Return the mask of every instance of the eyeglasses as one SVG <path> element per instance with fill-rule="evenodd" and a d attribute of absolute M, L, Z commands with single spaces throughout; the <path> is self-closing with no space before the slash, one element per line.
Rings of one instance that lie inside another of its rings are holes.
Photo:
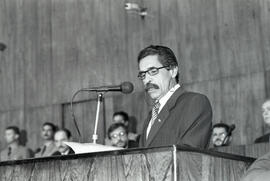
<path fill-rule="evenodd" d="M 171 66 L 164 66 L 160 67 L 156 68 L 158 67 L 152 67 L 145 71 L 141 71 L 139 72 L 137 77 L 141 80 L 145 79 L 146 73 L 147 73 L 151 76 L 153 76 L 159 73 L 159 69 L 170 67 Z"/>
<path fill-rule="evenodd" d="M 111 138 L 116 138 L 126 136 L 126 133 L 124 132 L 120 132 L 117 134 L 113 134 L 112 133 Z"/>

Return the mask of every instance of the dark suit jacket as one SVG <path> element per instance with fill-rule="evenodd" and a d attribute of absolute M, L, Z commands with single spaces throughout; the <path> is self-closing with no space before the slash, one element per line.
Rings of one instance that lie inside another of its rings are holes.
<path fill-rule="evenodd" d="M 70 148 L 68 154 L 68 155 L 75 154 L 74 150 Z M 55 152 L 51 155 L 54 156 L 60 155 L 62 154 L 58 151 Z"/>
<path fill-rule="evenodd" d="M 149 114 L 147 119 L 144 124 L 143 130 L 140 141 L 140 147 L 153 147 L 173 145 L 173 144 L 180 145 L 203 148 L 207 147 L 211 136 L 212 118 L 212 109 L 209 101 L 207 97 L 203 95 L 198 93 L 186 92 L 180 86 L 169 99 L 160 112 L 157 119 L 153 125 L 146 141 L 146 130 L 149 122 L 151 118 L 151 111 Z"/>
<path fill-rule="evenodd" d="M 269 133 L 267 134 L 266 134 L 258 138 L 253 142 L 255 143 L 262 143 L 269 142 L 270 138 L 270 133 Z"/>

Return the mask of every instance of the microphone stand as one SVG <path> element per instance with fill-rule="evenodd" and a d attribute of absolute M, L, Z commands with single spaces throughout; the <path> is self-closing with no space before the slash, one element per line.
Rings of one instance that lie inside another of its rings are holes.
<path fill-rule="evenodd" d="M 97 131 L 99 117 L 100 109 L 101 102 L 103 101 L 103 97 L 106 91 L 102 91 L 104 92 L 98 92 L 97 102 L 97 106 L 95 122 L 94 133 L 92 136 L 93 142 L 95 145 L 98 138 Z M 73 107 L 73 101 L 75 97 L 79 92 L 84 91 L 89 91 L 85 89 L 81 89 L 74 93 L 73 95 L 70 103 L 72 116 L 74 124 L 79 136 L 79 142 L 81 142 L 82 137 L 76 120 L 75 117 L 75 115 Z"/>
<path fill-rule="evenodd" d="M 94 134 L 92 136 L 93 142 L 95 145 L 98 138 L 97 131 L 97 130 L 99 118 L 100 108 L 101 102 L 103 101 L 103 97 L 104 93 L 103 92 L 99 92 L 98 94 L 97 101 L 97 105 L 96 114 L 95 121 Z"/>

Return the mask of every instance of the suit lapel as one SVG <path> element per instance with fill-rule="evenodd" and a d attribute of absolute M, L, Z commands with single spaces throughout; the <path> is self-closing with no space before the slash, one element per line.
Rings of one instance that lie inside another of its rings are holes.
<path fill-rule="evenodd" d="M 162 109 L 158 115 L 157 120 L 156 118 L 155 122 L 151 128 L 150 132 L 149 133 L 148 138 L 146 141 L 146 147 L 148 147 L 155 137 L 159 130 L 165 122 L 169 116 L 170 114 L 171 109 L 174 107 L 179 96 L 183 94 L 184 93 L 184 89 L 180 87 L 180 88 L 177 89 L 169 99 Z M 146 127 L 147 127 L 149 122 L 151 118 L 151 116 L 150 115 L 150 119 L 148 119 Z M 146 132 L 145 130 L 144 132 Z"/>
<path fill-rule="evenodd" d="M 143 129 L 142 133 L 144 134 L 142 134 L 140 139 L 143 140 L 141 142 L 141 146 L 144 146 L 145 148 L 146 144 L 146 133 L 147 127 L 151 119 L 152 111 L 150 111 L 145 122 L 144 123 Z"/>

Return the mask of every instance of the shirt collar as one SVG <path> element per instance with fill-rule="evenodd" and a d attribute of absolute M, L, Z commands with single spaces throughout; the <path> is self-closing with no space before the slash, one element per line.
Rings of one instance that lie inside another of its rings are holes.
<path fill-rule="evenodd" d="M 180 86 L 180 84 L 177 84 L 173 87 L 160 99 L 159 100 L 160 105 L 158 113 L 160 112 L 166 103 L 172 95 Z"/>
<path fill-rule="evenodd" d="M 68 149 L 63 153 L 60 154 L 64 155 L 68 155 L 69 151 L 69 149 Z"/>

